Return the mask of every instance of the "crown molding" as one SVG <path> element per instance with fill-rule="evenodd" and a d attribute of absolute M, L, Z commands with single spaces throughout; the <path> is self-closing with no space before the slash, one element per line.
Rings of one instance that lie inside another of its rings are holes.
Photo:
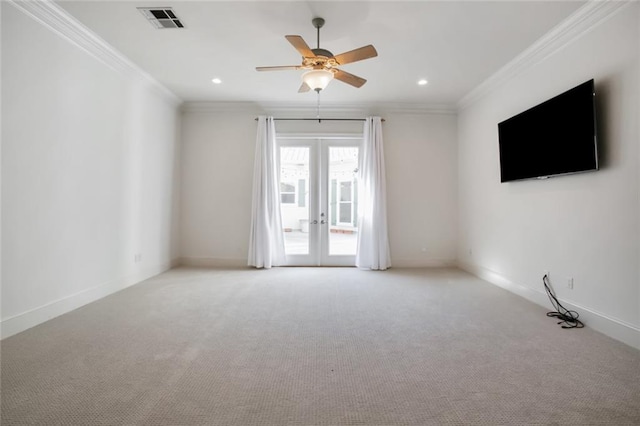
<path fill-rule="evenodd" d="M 458 103 L 458 109 L 461 110 L 468 107 L 497 88 L 521 73 L 548 58 L 566 46 L 578 39 L 615 14 L 634 2 L 634 0 L 589 0 L 587 3 L 550 31 L 535 42 L 528 48 L 461 99 Z"/>
<path fill-rule="evenodd" d="M 370 102 L 372 103 L 342 104 L 320 103 L 320 114 L 324 116 L 342 114 L 350 114 L 373 115 L 384 113 L 423 114 L 456 114 L 456 109 L 455 105 L 426 104 L 412 103 L 406 103 Z M 316 104 L 263 103 L 262 108 L 269 113 L 289 113 L 296 112 L 307 116 L 312 113 L 316 115 L 318 108 Z"/>
<path fill-rule="evenodd" d="M 154 90 L 170 103 L 177 106 L 182 103 L 181 99 L 151 76 L 136 65 L 105 41 L 51 0 L 24 1 L 16 0 L 4 0 L 22 12 L 67 40 L 118 73 L 131 80 L 144 85 Z"/>
<path fill-rule="evenodd" d="M 406 103 L 384 103 L 376 105 L 376 110 L 387 113 L 412 114 L 417 114 L 421 115 L 425 114 L 446 115 L 457 115 L 457 108 L 455 105 L 443 104 L 428 104 Z"/>
<path fill-rule="evenodd" d="M 317 104 L 301 103 L 285 103 L 227 102 L 187 102 L 182 105 L 182 112 L 209 113 L 240 112 L 274 115 L 285 114 L 291 118 L 316 116 L 318 111 Z M 362 116 L 386 113 L 413 114 L 457 114 L 455 106 L 447 105 L 414 104 L 408 103 L 364 103 L 362 104 L 320 104 L 320 114 L 322 118 L 338 118 L 347 115 L 355 115 Z"/>
<path fill-rule="evenodd" d="M 181 108 L 183 112 L 208 113 L 241 113 L 243 112 L 255 114 L 270 115 L 287 114 L 290 116 L 298 116 L 303 117 L 317 114 L 317 105 L 313 104 L 297 103 L 281 103 L 237 102 L 215 101 L 188 101 L 183 104 Z M 320 111 L 323 116 L 330 114 L 362 114 L 367 109 L 360 106 L 346 105 L 323 105 L 320 106 Z"/>
<path fill-rule="evenodd" d="M 239 102 L 221 101 L 217 102 L 211 101 L 185 101 L 181 106 L 181 110 L 184 114 L 185 112 L 194 113 L 240 113 L 263 114 L 264 112 L 260 105 L 253 102 Z"/>

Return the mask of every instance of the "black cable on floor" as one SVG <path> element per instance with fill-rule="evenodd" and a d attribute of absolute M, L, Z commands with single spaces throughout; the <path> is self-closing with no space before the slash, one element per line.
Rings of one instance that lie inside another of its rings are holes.
<path fill-rule="evenodd" d="M 552 306 L 556 309 L 556 311 L 548 312 L 546 316 L 562 319 L 557 324 L 563 324 L 561 328 L 583 328 L 584 324 L 578 319 L 579 315 L 576 311 L 565 309 L 558 300 L 550 287 L 546 273 L 543 277 L 543 284 Z"/>

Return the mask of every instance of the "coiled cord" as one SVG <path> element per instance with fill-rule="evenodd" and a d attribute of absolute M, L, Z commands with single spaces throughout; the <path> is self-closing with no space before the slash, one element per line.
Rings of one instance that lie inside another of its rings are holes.
<path fill-rule="evenodd" d="M 583 328 L 584 324 L 578 319 L 579 315 L 576 311 L 565 309 L 558 300 L 550 287 L 548 275 L 547 277 L 546 273 L 543 277 L 543 284 L 552 306 L 556 309 L 556 311 L 548 312 L 546 316 L 556 318 L 562 320 L 557 323 L 562 324 L 562 328 L 568 329 L 571 328 Z"/>

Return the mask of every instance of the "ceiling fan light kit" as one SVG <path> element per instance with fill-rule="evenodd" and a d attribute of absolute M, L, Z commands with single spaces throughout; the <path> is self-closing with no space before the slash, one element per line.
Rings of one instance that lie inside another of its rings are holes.
<path fill-rule="evenodd" d="M 321 90 L 325 89 L 334 76 L 332 72 L 327 70 L 322 69 L 318 69 L 305 72 L 302 76 L 303 83 L 311 89 L 317 92 Z"/>
<path fill-rule="evenodd" d="M 330 81 L 334 79 L 338 80 L 357 88 L 365 84 L 366 80 L 337 68 L 338 66 L 378 56 L 374 46 L 369 45 L 334 56 L 331 52 L 320 47 L 320 29 L 326 21 L 322 18 L 317 17 L 312 20 L 313 25 L 317 30 L 317 45 L 316 49 L 311 49 L 300 35 L 290 35 L 284 36 L 302 56 L 302 65 L 256 67 L 256 71 L 301 70 L 309 70 L 302 75 L 302 84 L 299 90 L 300 93 L 313 90 L 318 93 L 327 87 Z"/>

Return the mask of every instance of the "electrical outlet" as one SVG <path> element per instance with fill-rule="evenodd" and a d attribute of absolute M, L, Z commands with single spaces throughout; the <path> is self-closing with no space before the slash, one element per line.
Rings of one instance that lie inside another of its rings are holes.
<path fill-rule="evenodd" d="M 573 290 L 574 286 L 574 281 L 573 277 L 569 277 L 568 279 L 567 277 L 567 288 Z"/>

